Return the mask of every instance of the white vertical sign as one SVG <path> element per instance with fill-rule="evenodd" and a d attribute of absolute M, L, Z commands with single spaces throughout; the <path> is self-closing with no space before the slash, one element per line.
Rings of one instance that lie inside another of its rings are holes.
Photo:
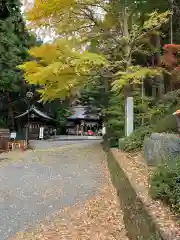
<path fill-rule="evenodd" d="M 39 139 L 43 139 L 44 137 L 44 127 L 40 127 L 39 135 Z"/>
<path fill-rule="evenodd" d="M 127 96 L 126 101 L 125 108 L 126 106 L 125 113 L 125 119 L 126 117 L 125 121 L 126 125 L 125 126 L 126 136 L 128 136 L 133 132 L 134 128 L 134 118 L 133 114 L 134 116 L 133 109 L 133 97 L 128 97 Z"/>

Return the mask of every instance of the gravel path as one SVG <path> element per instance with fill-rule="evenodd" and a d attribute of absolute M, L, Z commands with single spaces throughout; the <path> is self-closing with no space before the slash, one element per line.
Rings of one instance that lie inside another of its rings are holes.
<path fill-rule="evenodd" d="M 42 141 L 36 150 L 32 151 L 26 151 L 26 153 L 16 152 L 0 155 L 0 160 L 5 159 L 5 161 L 0 163 L 0 240 L 6 240 L 16 233 L 27 228 L 31 225 L 35 225 L 39 221 L 43 220 L 48 216 L 70 205 L 73 205 L 80 201 L 84 201 L 95 194 L 103 183 L 103 152 L 100 150 L 99 141 L 82 142 L 70 144 L 55 142 Z"/>
<path fill-rule="evenodd" d="M 124 225 L 123 218 L 123 213 L 121 210 L 117 196 L 117 193 L 111 181 L 110 174 L 107 166 L 107 162 L 102 160 L 106 158 L 106 156 L 102 149 L 96 144 L 94 145 L 86 145 L 86 151 L 85 149 L 85 145 L 81 145 L 83 148 L 83 150 L 77 150 L 86 155 L 91 155 L 91 161 L 96 162 L 95 159 L 100 163 L 97 164 L 102 166 L 98 169 L 103 172 L 103 180 L 97 192 L 93 196 L 89 196 L 87 200 L 67 207 L 61 210 L 52 216 L 52 215 L 26 231 L 22 231 L 17 233 L 11 240 L 80 240 L 128 240 L 127 233 Z"/>

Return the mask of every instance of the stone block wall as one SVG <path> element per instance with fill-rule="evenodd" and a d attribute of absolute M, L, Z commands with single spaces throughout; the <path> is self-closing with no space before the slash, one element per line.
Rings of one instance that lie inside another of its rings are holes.
<path fill-rule="evenodd" d="M 147 165 L 152 166 L 167 162 L 168 161 L 173 161 L 173 159 L 180 157 L 180 139 L 179 135 L 174 134 L 158 133 L 152 133 L 150 137 L 145 138 L 144 143 L 143 151 L 145 160 L 147 164 Z"/>

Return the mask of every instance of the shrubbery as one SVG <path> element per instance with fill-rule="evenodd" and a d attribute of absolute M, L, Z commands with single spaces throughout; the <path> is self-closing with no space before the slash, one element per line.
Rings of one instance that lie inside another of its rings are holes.
<path fill-rule="evenodd" d="M 152 132 L 163 133 L 163 132 L 170 133 L 177 133 L 177 125 L 175 117 L 171 114 L 177 109 L 177 100 L 180 94 L 180 91 L 174 91 L 172 94 L 172 92 L 166 95 L 159 101 L 157 105 L 153 107 L 152 112 L 153 112 L 152 117 L 152 121 L 149 122 L 147 126 L 138 127 L 129 137 L 125 137 L 124 139 L 120 140 L 120 146 L 121 150 L 129 152 L 137 150 L 137 151 L 142 149 L 144 140 L 145 137 L 150 135 Z"/>
<path fill-rule="evenodd" d="M 164 117 L 163 117 L 157 121 L 157 123 L 151 126 L 141 127 L 137 128 L 129 137 L 125 137 L 121 142 L 120 140 L 121 146 L 120 148 L 124 151 L 130 152 L 133 151 L 137 150 L 141 150 L 143 146 L 144 138 L 148 136 L 153 132 L 161 133 L 165 132 L 168 133 L 172 133 L 177 132 L 177 125 L 175 117 L 172 115 L 168 115 Z"/>
<path fill-rule="evenodd" d="M 177 133 L 177 125 L 175 116 L 172 115 L 172 113 L 167 115 L 166 115 L 160 119 L 158 120 L 157 120 L 156 124 L 154 124 L 153 128 L 154 132 L 161 133 L 165 132 L 168 133 Z"/>
<path fill-rule="evenodd" d="M 153 199 L 162 201 L 166 204 L 170 206 L 170 208 L 176 212 L 176 213 L 180 214 L 180 158 L 175 161 L 173 159 L 173 163 L 159 166 L 154 172 L 151 176 L 149 181 L 150 185 L 150 193 Z"/>
<path fill-rule="evenodd" d="M 119 146 L 122 151 L 132 152 L 133 151 L 141 150 L 143 145 L 144 139 L 145 137 L 150 135 L 152 132 L 152 128 L 147 126 L 148 127 L 140 127 L 133 132 L 129 137 L 125 137 L 124 139 L 120 140 L 119 145 L 121 146 Z"/>
<path fill-rule="evenodd" d="M 125 123 L 124 114 L 124 107 L 122 104 L 122 100 L 114 97 L 111 105 L 106 112 L 108 119 L 107 125 L 109 129 L 108 137 L 113 139 L 110 147 L 117 147 L 118 143 L 118 139 L 121 138 L 119 142 L 120 147 L 122 151 L 130 152 L 138 150 L 142 150 L 144 139 L 147 136 L 151 135 L 152 132 L 163 133 L 163 132 L 170 133 L 177 133 L 177 125 L 176 120 L 172 113 L 178 109 L 180 104 L 180 90 L 176 90 L 164 95 L 156 104 L 152 104 L 150 100 L 147 100 L 147 103 L 145 107 L 148 110 L 144 114 L 144 118 L 146 126 L 141 126 L 141 116 L 143 111 L 140 107 L 140 104 L 136 96 L 134 96 L 134 113 L 136 129 L 134 131 L 129 137 L 125 137 L 123 138 L 125 130 L 124 127 Z"/>

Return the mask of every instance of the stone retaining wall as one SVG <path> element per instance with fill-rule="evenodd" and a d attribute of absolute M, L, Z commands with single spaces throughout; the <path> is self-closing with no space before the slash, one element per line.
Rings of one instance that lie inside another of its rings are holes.
<path fill-rule="evenodd" d="M 150 137 L 146 137 L 144 141 L 144 148 L 143 146 L 144 157 L 146 161 L 149 166 L 157 165 L 163 163 L 167 161 L 173 161 L 173 159 L 179 158 L 180 154 L 180 139 L 179 135 L 174 134 L 160 133 L 152 133 Z"/>
<path fill-rule="evenodd" d="M 135 186 L 137 182 L 130 180 L 133 175 L 136 175 L 136 171 L 135 169 L 132 171 L 127 173 L 127 169 L 125 169 L 119 160 L 119 157 L 117 160 L 116 153 L 119 150 L 113 149 L 108 152 L 107 156 L 109 169 L 111 173 L 112 180 L 117 190 L 117 194 L 121 204 L 124 215 L 124 221 L 126 228 L 128 232 L 129 239 L 134 240 L 161 240 L 159 239 L 167 240 L 171 240 L 180 239 L 180 237 L 176 237 L 174 233 L 172 233 L 170 227 L 171 221 L 164 223 L 167 231 L 163 231 L 159 224 L 158 224 L 156 220 L 155 215 L 162 214 L 160 213 L 164 211 L 159 211 L 154 215 L 152 214 L 153 208 L 148 200 L 144 200 L 149 197 L 142 197 L 143 193 L 141 192 L 146 191 L 147 196 L 147 186 L 143 185 L 141 180 L 138 181 L 141 186 L 139 192 Z M 124 159 L 123 162 L 128 161 L 128 159 Z M 168 231 L 170 235 L 166 235 Z"/>

